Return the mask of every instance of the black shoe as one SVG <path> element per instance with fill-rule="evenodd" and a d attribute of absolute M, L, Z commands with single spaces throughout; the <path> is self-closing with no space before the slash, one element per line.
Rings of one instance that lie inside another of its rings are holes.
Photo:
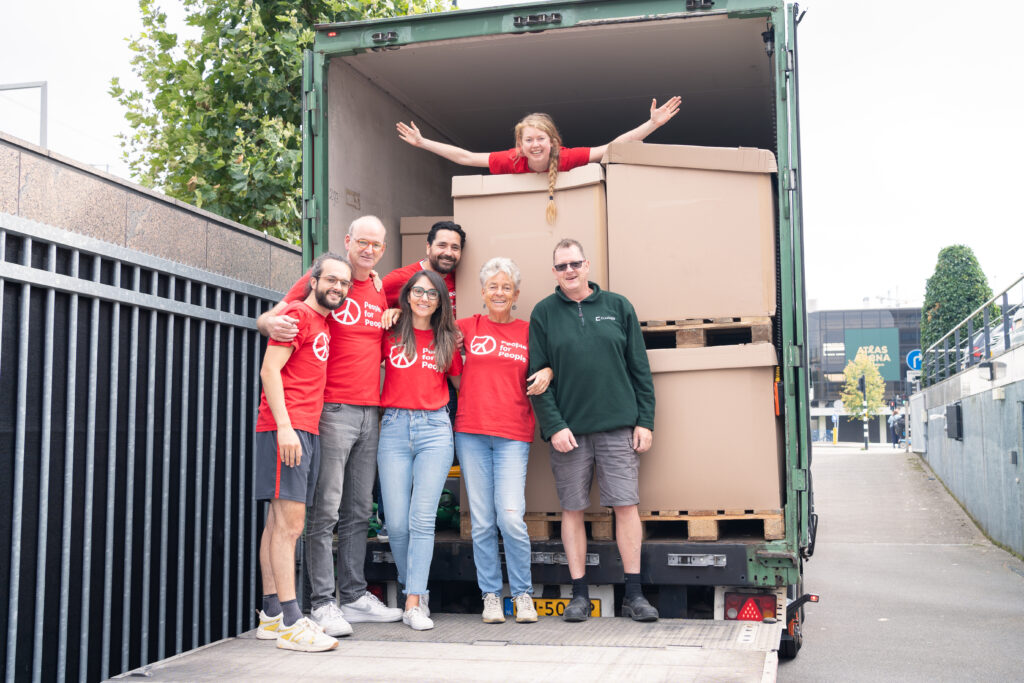
<path fill-rule="evenodd" d="M 657 609 L 651 605 L 642 594 L 632 598 L 625 598 L 622 605 L 622 617 L 631 617 L 634 621 L 647 622 L 656 621 L 659 617 Z"/>
<path fill-rule="evenodd" d="M 582 596 L 573 596 L 563 612 L 563 619 L 568 622 L 581 622 L 586 621 L 589 617 L 591 609 L 591 605 L 589 599 Z"/>

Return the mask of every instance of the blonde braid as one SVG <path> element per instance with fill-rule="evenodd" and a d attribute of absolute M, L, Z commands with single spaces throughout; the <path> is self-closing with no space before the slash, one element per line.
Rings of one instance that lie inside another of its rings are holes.
<path fill-rule="evenodd" d="M 550 156 L 548 174 L 548 187 L 549 199 L 546 211 L 546 217 L 548 224 L 554 224 L 557 218 L 557 209 L 553 195 L 558 173 L 560 148 L 553 146 Z"/>

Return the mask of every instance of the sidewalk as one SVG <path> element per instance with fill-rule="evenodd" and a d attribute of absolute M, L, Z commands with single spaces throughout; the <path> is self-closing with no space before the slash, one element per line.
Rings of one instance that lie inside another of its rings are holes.
<path fill-rule="evenodd" d="M 804 645 L 796 660 L 780 664 L 779 681 L 831 680 L 904 681 L 1021 680 L 1021 644 L 1024 631 L 1024 563 L 989 542 L 917 455 L 877 444 L 865 452 L 860 444 L 815 444 L 812 460 L 812 474 L 819 524 L 816 553 L 805 566 L 805 591 L 821 594 L 821 602 L 806 609 Z"/>

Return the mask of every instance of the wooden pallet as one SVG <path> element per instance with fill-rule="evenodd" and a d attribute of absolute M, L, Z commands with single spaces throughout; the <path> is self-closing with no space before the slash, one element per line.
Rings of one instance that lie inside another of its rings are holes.
<path fill-rule="evenodd" d="M 561 512 L 533 513 L 527 512 L 524 517 L 531 540 L 545 540 L 558 539 L 560 535 Z M 592 540 L 612 540 L 614 536 L 614 521 L 611 511 L 584 514 L 584 521 L 588 529 L 588 537 Z M 462 511 L 460 515 L 460 537 L 466 541 L 472 538 L 471 518 L 468 511 Z"/>
<path fill-rule="evenodd" d="M 785 525 L 783 511 L 778 509 L 768 510 L 680 511 L 675 510 L 641 511 L 640 516 L 644 529 L 644 538 L 652 535 L 660 524 L 685 522 L 688 541 L 714 541 L 719 539 L 722 525 L 727 529 L 731 526 L 737 527 L 742 523 L 755 521 L 763 523 L 763 539 L 768 540 L 777 540 L 785 538 Z"/>
<path fill-rule="evenodd" d="M 765 316 L 752 316 L 748 317 L 680 320 L 676 321 L 652 321 L 640 322 L 645 342 L 648 348 L 694 348 L 709 346 L 730 345 L 750 343 L 772 342 L 772 318 Z"/>

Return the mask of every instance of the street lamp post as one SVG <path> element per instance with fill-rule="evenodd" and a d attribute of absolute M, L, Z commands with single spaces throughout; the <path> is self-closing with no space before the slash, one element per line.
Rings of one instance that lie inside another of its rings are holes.
<path fill-rule="evenodd" d="M 40 88 L 40 147 L 47 148 L 47 81 L 39 81 L 37 82 L 29 82 L 9 84 L 0 84 L 0 91 L 11 90 L 16 90 L 36 88 Z"/>
<path fill-rule="evenodd" d="M 869 447 L 869 428 L 867 407 L 868 405 L 866 393 L 866 376 L 862 374 L 858 380 L 858 386 L 863 398 L 863 428 L 864 446 L 865 452 Z"/>

